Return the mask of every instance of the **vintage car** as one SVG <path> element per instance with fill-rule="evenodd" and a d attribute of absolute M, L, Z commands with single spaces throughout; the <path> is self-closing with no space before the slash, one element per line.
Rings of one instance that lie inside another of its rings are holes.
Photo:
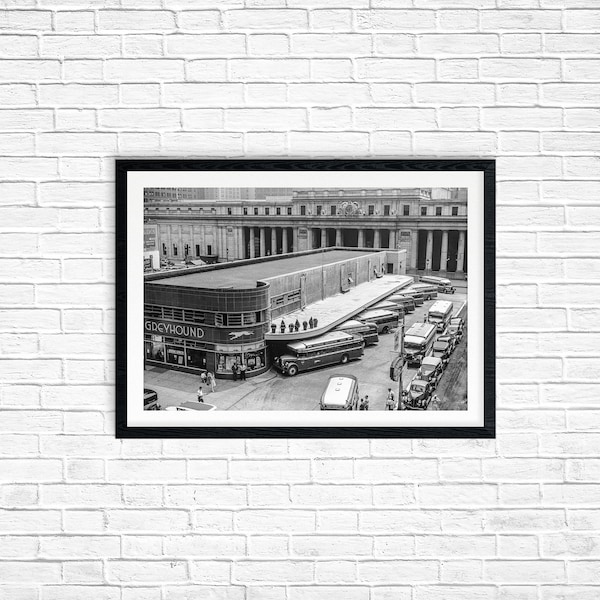
<path fill-rule="evenodd" d="M 436 387 L 443 373 L 444 366 L 441 358 L 429 356 L 423 359 L 415 377 L 417 379 L 428 382 L 432 388 Z"/>
<path fill-rule="evenodd" d="M 433 389 L 430 383 L 416 377 L 411 382 L 407 390 L 403 391 L 401 408 L 405 410 L 426 410 L 431 400 L 433 392 Z"/>
<path fill-rule="evenodd" d="M 453 348 L 452 342 L 447 339 L 440 340 L 440 337 L 433 343 L 433 351 L 432 356 L 436 358 L 440 358 L 442 360 L 443 368 L 445 368 L 449 361 Z M 443 336 L 444 338 L 448 338 L 450 336 Z"/>
<path fill-rule="evenodd" d="M 436 341 L 441 342 L 448 342 L 451 348 L 450 352 L 453 352 L 456 347 L 458 343 L 458 337 L 450 333 L 449 334 L 447 329 L 443 334 L 437 337 Z"/>
<path fill-rule="evenodd" d="M 464 324 L 464 320 L 460 317 L 453 317 L 450 321 L 447 329 L 447 333 L 454 335 L 457 340 L 457 344 L 461 339 L 463 334 Z"/>
<path fill-rule="evenodd" d="M 151 389 L 144 388 L 144 410 L 160 410 L 161 407 L 158 401 L 158 396 L 157 392 Z"/>

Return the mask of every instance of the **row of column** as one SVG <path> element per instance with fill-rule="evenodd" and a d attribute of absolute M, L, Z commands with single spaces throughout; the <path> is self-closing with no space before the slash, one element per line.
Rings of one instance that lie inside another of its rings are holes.
<path fill-rule="evenodd" d="M 271 254 L 279 254 L 277 247 L 278 232 L 280 232 L 281 238 L 281 253 L 285 254 L 292 251 L 298 247 L 298 231 L 295 227 L 292 231 L 292 238 L 290 241 L 289 228 L 278 228 L 270 227 L 270 242 Z M 267 255 L 267 228 L 262 227 L 258 228 L 259 250 L 257 255 L 256 248 L 256 227 L 249 227 L 249 258 L 255 258 Z"/>
<path fill-rule="evenodd" d="M 466 231 L 458 231 L 458 246 L 456 258 L 456 272 L 464 272 L 465 260 L 465 251 Z M 433 262 L 433 240 L 434 230 L 427 230 L 425 261 L 425 269 L 428 270 L 432 268 Z M 442 229 L 442 234 L 440 254 L 440 270 L 446 270 L 448 258 L 448 231 Z M 414 233 L 412 241 L 412 247 L 411 266 L 417 269 L 418 259 L 418 232 Z"/>

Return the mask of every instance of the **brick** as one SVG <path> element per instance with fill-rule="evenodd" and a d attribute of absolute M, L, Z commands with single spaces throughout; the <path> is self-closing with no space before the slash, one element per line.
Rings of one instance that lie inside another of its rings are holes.
<path fill-rule="evenodd" d="M 126 30 L 163 31 L 175 28 L 175 15 L 168 11 L 152 11 L 146 10 L 142 11 L 138 10 L 133 11 L 121 10 L 116 11 L 104 10 L 99 12 L 99 26 L 100 30 Z"/>
<path fill-rule="evenodd" d="M 262 532 L 266 533 L 281 532 L 313 532 L 315 529 L 315 515 L 314 511 L 306 510 L 277 510 L 269 509 L 267 510 L 242 510 L 236 513 L 234 518 L 236 531 L 245 532 Z"/>
<path fill-rule="evenodd" d="M 107 562 L 107 581 L 116 583 L 123 582 L 141 582 L 168 583 L 188 581 L 187 563 L 180 561 L 134 561 L 116 560 Z"/>
<path fill-rule="evenodd" d="M 184 34 L 175 34 L 166 37 L 166 49 L 167 55 L 183 56 L 187 57 L 197 55 L 201 56 L 212 55 L 221 57 L 242 54 L 246 54 L 245 41 L 245 36 L 241 34 L 204 34 L 200 35 Z"/>
<path fill-rule="evenodd" d="M 412 59 L 360 58 L 356 60 L 358 79 L 398 81 L 418 81 L 424 79 L 434 79 L 435 62 L 431 59 Z"/>
<path fill-rule="evenodd" d="M 544 84 L 541 86 L 543 103 L 547 105 L 570 106 L 568 105 L 597 107 L 600 97 L 600 85 L 596 83 L 557 83 L 555 84 Z M 564 135 L 566 141 L 571 136 L 578 135 L 573 133 L 566 133 L 553 135 Z"/>
<path fill-rule="evenodd" d="M 175 109 L 108 109 L 100 112 L 99 117 L 99 123 L 103 128 L 116 129 L 139 129 L 146 130 L 177 129 L 180 125 L 180 120 L 179 111 Z"/>
<path fill-rule="evenodd" d="M 259 10 L 246 8 L 245 10 L 230 10 L 225 12 L 225 25 L 227 29 L 254 30 L 258 29 L 265 30 L 273 29 L 280 30 L 290 30 L 305 29 L 308 24 L 308 15 L 307 11 L 298 9 L 290 8 L 283 10 L 263 8 Z"/>
<path fill-rule="evenodd" d="M 39 93 L 40 101 L 40 105 L 55 106 L 69 106 L 73 107 L 90 106 L 116 105 L 118 102 L 118 85 L 83 84 L 71 83 L 69 84 L 55 84 L 41 85 Z"/>
<path fill-rule="evenodd" d="M 306 561 L 259 561 L 256 560 L 252 561 L 237 561 L 232 564 L 232 578 L 233 582 L 248 583 L 267 581 L 265 582 L 306 583 L 312 581 L 313 577 L 313 567 L 312 562 Z"/>
<path fill-rule="evenodd" d="M 600 10 L 567 10 L 565 13 L 565 27 L 567 31 L 571 30 L 572 31 L 593 31 L 597 29 L 598 25 L 600 25 Z"/>
<path fill-rule="evenodd" d="M 409 31 L 420 30 L 431 30 L 435 28 L 435 14 L 433 11 L 421 10 L 384 10 L 356 11 L 356 18 L 359 29 L 383 31 L 384 30 Z"/>
<path fill-rule="evenodd" d="M 561 30 L 561 15 L 560 11 L 542 10 L 485 10 L 480 12 L 482 30 L 496 31 L 505 29 L 512 30 L 518 30 L 522 29 L 534 31 L 541 30 Z"/>
<path fill-rule="evenodd" d="M 16 11 L 4 10 L 0 18 L 0 30 L 15 31 L 46 31 L 52 29 L 52 13 L 48 11 L 34 10 L 36 11 L 20 10 Z"/>
<path fill-rule="evenodd" d="M 434 109 L 413 109 L 409 108 L 405 109 L 391 108 L 358 108 L 354 111 L 355 117 L 355 123 L 358 128 L 370 130 L 377 129 L 382 129 L 391 130 L 398 129 L 402 130 L 429 129 L 434 127 L 436 122 Z"/>
<path fill-rule="evenodd" d="M 226 128 L 238 131 L 257 130 L 266 130 L 271 131 L 293 129 L 306 129 L 307 125 L 306 111 L 302 109 L 249 109 L 228 109 L 225 113 L 225 118 Z"/>
<path fill-rule="evenodd" d="M 499 40 L 497 35 L 491 34 L 428 34 L 419 36 L 418 41 L 418 46 L 420 53 L 437 55 L 442 54 L 448 54 L 452 55 L 467 54 L 479 55 L 492 53 L 497 54 L 499 50 Z"/>
<path fill-rule="evenodd" d="M 4 561 L 0 563 L 0 579 L 5 583 L 19 583 L 25 581 L 31 583 L 57 583 L 61 581 L 61 564 L 57 562 L 45 562 L 37 561 L 33 562 L 17 561 Z"/>
<path fill-rule="evenodd" d="M 560 128 L 562 125 L 562 110 L 553 108 L 528 108 L 484 108 L 482 111 L 482 124 L 487 128 L 507 130 L 505 129 L 547 129 Z"/>
<path fill-rule="evenodd" d="M 41 55 L 49 57 L 70 58 L 86 58 L 119 56 L 120 52 L 120 39 L 116 36 L 102 36 L 96 35 L 82 36 L 59 35 L 55 36 L 44 36 L 41 41 Z"/>

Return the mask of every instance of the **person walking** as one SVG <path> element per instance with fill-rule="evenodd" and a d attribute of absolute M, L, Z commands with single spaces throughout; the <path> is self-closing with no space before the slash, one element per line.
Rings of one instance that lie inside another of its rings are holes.
<path fill-rule="evenodd" d="M 208 372 L 204 371 L 200 374 L 201 383 L 202 385 L 206 385 L 207 381 L 207 373 Z"/>
<path fill-rule="evenodd" d="M 197 392 L 197 398 L 198 402 L 204 403 L 204 397 L 202 385 L 199 385 Z"/>
<path fill-rule="evenodd" d="M 386 410 L 394 410 L 395 408 L 395 397 L 394 393 L 391 388 L 388 388 L 388 393 L 386 399 Z"/>
<path fill-rule="evenodd" d="M 440 402 L 439 397 L 435 394 L 434 394 L 430 403 L 429 407 L 431 410 L 438 411 L 440 410 Z"/>
<path fill-rule="evenodd" d="M 234 363 L 231 368 L 233 376 L 233 381 L 237 381 L 238 373 L 238 367 L 237 363 Z"/>
<path fill-rule="evenodd" d="M 207 382 L 210 386 L 213 393 L 215 392 L 216 384 L 215 377 L 213 373 L 212 372 L 208 372 L 207 377 Z"/>
<path fill-rule="evenodd" d="M 368 395 L 364 395 L 366 396 L 360 401 L 359 410 L 363 410 L 368 411 L 369 409 L 369 397 Z"/>
<path fill-rule="evenodd" d="M 240 375 L 240 380 L 246 381 L 246 374 L 247 366 L 242 362 L 239 367 Z"/>

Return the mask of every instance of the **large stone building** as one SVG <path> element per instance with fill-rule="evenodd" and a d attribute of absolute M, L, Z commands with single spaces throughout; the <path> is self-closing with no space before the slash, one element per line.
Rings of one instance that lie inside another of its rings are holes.
<path fill-rule="evenodd" d="M 463 277 L 467 269 L 467 195 L 465 189 L 452 188 L 349 189 L 223 188 L 147 188 L 145 192 L 145 222 L 158 225 L 158 241 L 160 256 L 178 261 L 188 257 L 215 257 L 221 262 L 328 247 L 403 249 L 407 251 L 409 272 L 424 270 Z"/>

